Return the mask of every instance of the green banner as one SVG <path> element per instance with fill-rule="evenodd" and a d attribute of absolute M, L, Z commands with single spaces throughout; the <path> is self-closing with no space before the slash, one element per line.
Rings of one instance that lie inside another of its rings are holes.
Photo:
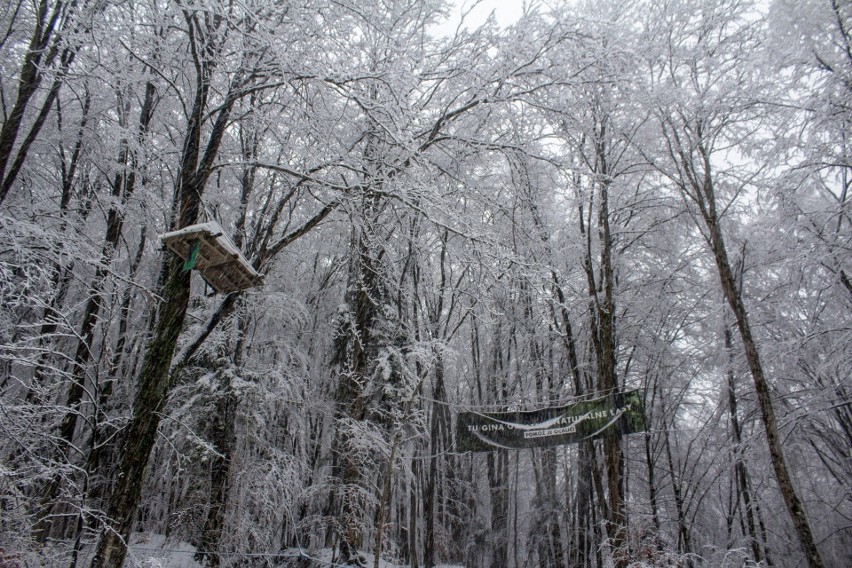
<path fill-rule="evenodd" d="M 562 445 L 606 435 L 621 435 L 644 431 L 645 425 L 643 400 L 639 391 L 630 392 L 579 402 L 564 406 L 531 411 L 488 413 L 463 412 L 458 414 L 456 444 L 458 451 L 488 451 L 497 448 L 516 449 Z"/>

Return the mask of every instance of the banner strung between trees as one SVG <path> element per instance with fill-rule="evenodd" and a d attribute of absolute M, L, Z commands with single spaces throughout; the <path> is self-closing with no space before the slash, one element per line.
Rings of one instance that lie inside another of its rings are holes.
<path fill-rule="evenodd" d="M 587 439 L 607 435 L 623 435 L 646 430 L 643 401 L 640 392 L 636 390 L 613 396 L 584 401 L 564 406 L 532 411 L 485 413 L 464 412 L 458 414 L 456 443 L 458 451 L 486 451 L 498 448 L 516 449 L 552 446 L 578 442 Z"/>

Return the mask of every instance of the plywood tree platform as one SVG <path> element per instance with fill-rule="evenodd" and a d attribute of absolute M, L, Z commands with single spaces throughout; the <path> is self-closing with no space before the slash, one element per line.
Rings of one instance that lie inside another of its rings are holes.
<path fill-rule="evenodd" d="M 262 279 L 261 275 L 255 270 L 224 232 L 221 226 L 214 222 L 206 222 L 185 227 L 181 229 L 160 235 L 160 240 L 173 252 L 185 260 L 187 269 L 195 268 L 210 286 L 220 293 L 227 293 L 239 291 L 259 285 Z"/>

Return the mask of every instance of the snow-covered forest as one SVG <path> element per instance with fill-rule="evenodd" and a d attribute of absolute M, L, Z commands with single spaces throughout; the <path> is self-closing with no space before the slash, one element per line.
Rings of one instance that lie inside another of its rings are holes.
<path fill-rule="evenodd" d="M 513 25 L 453 23 L 450 0 L 6 0 L 0 14 L 0 567 L 119 568 L 147 563 L 126 542 L 157 542 L 195 566 L 383 566 L 486 568 L 704 566 L 848 567 L 852 553 L 852 195 L 852 5 L 846 0 L 582 0 L 533 3 Z M 458 413 L 541 409 L 635 390 L 642 395 L 647 430 L 552 447 L 465 452 L 456 445 Z M 163 233 L 214 221 L 262 279 L 246 290 L 219 294 L 158 238 Z"/>

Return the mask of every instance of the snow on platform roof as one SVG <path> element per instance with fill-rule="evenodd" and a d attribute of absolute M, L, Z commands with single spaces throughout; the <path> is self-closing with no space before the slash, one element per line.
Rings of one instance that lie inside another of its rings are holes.
<path fill-rule="evenodd" d="M 251 265 L 227 236 L 221 226 L 216 222 L 211 221 L 188 226 L 159 236 L 160 240 L 173 252 L 186 261 L 194 247 L 200 243 L 195 267 L 206 281 L 219 293 L 228 293 L 242 290 L 261 284 L 261 276 Z"/>

